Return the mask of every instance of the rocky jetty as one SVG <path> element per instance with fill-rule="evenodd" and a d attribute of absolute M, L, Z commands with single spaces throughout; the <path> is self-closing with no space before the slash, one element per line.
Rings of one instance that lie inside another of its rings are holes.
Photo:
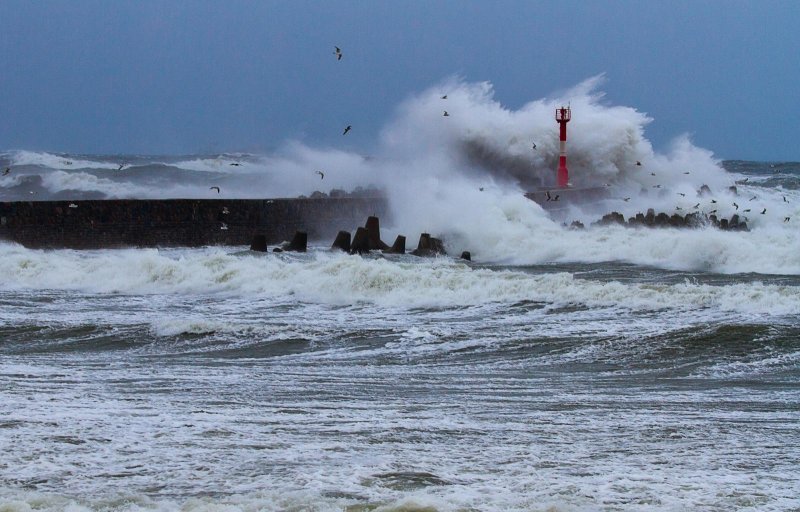
<path fill-rule="evenodd" d="M 339 231 L 331 246 L 331 250 L 339 250 L 351 254 L 364 255 L 376 250 L 386 254 L 406 254 L 406 236 L 398 235 L 391 247 L 382 241 L 380 231 L 380 219 L 376 216 L 369 216 L 364 226 L 357 227 L 353 235 L 348 231 Z M 443 240 L 422 232 L 416 249 L 408 253 L 417 256 L 430 257 L 447 255 Z M 293 251 L 298 252 L 307 252 L 307 236 L 305 232 L 297 231 L 291 242 L 285 242 L 274 248 L 273 252 Z M 267 252 L 267 238 L 261 234 L 256 234 L 252 239 L 250 250 L 260 252 Z M 471 255 L 470 251 L 464 251 L 460 258 L 471 262 Z"/>
<path fill-rule="evenodd" d="M 667 227 L 680 228 L 697 228 L 711 225 L 723 230 L 734 231 L 749 231 L 747 223 L 735 214 L 729 219 L 724 218 L 720 219 L 715 215 L 709 215 L 699 212 L 693 212 L 682 216 L 676 213 L 668 214 L 663 212 L 657 213 L 651 208 L 645 213 L 638 213 L 626 220 L 623 214 L 615 211 L 607 214 L 593 224 L 598 226 L 619 225 L 634 227 L 640 226 L 654 228 L 663 228 Z"/>

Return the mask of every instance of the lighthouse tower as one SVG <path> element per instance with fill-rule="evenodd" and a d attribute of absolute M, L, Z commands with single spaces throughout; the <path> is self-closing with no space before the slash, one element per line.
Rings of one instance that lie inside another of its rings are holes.
<path fill-rule="evenodd" d="M 568 171 L 566 163 L 566 154 L 567 124 L 571 118 L 571 112 L 569 107 L 565 107 L 556 108 L 555 117 L 560 126 L 560 143 L 559 147 L 560 151 L 559 156 L 559 160 L 557 172 L 557 187 L 564 188 L 568 186 Z"/>

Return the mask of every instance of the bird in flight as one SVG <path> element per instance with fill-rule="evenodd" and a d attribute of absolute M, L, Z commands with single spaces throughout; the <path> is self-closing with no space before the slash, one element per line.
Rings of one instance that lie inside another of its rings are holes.
<path fill-rule="evenodd" d="M 623 201 L 627 202 L 632 198 L 628 197 L 624 197 L 626 198 L 623 198 Z"/>
<path fill-rule="evenodd" d="M 336 55 L 337 59 L 337 60 L 341 60 L 343 56 L 343 54 L 341 50 L 338 46 L 333 47 L 335 48 L 334 55 Z"/>
<path fill-rule="evenodd" d="M 551 195 L 549 191 L 546 191 L 546 193 L 547 201 L 551 201 L 552 199 Z"/>
<path fill-rule="evenodd" d="M 69 208 L 77 208 L 78 206 L 78 205 L 74 203 L 70 203 L 69 206 Z"/>
<path fill-rule="evenodd" d="M 682 174 L 686 175 L 691 174 L 689 173 L 691 172 L 687 171 Z"/>
<path fill-rule="evenodd" d="M 553 199 L 553 201 L 558 201 L 560 196 L 558 193 Z"/>
<path fill-rule="evenodd" d="M 222 212 L 222 214 L 229 214 L 229 209 L 227 207 L 223 207 Z"/>
<path fill-rule="evenodd" d="M 738 212 L 739 206 L 738 204 L 734 202 L 733 205 Z"/>
<path fill-rule="evenodd" d="M 351 129 L 351 125 L 349 125 L 344 129 L 343 134 L 344 135 L 346 135 Z"/>
<path fill-rule="evenodd" d="M 444 111 L 443 114 L 444 117 L 448 117 L 449 115 L 450 114 L 446 111 Z"/>
<path fill-rule="evenodd" d="M 216 190 L 218 194 L 219 192 L 220 194 L 220 187 L 216 186 L 212 186 L 208 188 L 211 190 Z"/>
<path fill-rule="evenodd" d="M 784 195 L 783 197 L 783 201 L 787 203 L 788 203 L 788 201 Z"/>
<path fill-rule="evenodd" d="M 696 209 L 699 209 L 700 203 L 698 203 L 692 208 Z"/>
<path fill-rule="evenodd" d="M 639 166 L 641 166 L 642 165 L 640 161 L 636 161 L 636 165 Z"/>
<path fill-rule="evenodd" d="M 120 163 L 117 169 L 119 171 L 123 170 L 123 169 L 127 164 L 127 162 L 122 162 L 124 163 Z"/>
<path fill-rule="evenodd" d="M 6 167 L 2 174 L 3 176 L 7 176 L 11 171 L 11 169 L 10 167 Z"/>
<path fill-rule="evenodd" d="M 321 171 L 317 170 L 316 172 L 315 170 L 315 173 L 320 175 L 320 179 L 324 179 L 324 173 Z"/>
<path fill-rule="evenodd" d="M 788 222 L 790 221 L 790 217 L 788 216 L 784 218 L 784 222 Z"/>
<path fill-rule="evenodd" d="M 717 203 L 718 202 L 714 199 L 712 199 L 711 202 L 713 204 Z"/>
<path fill-rule="evenodd" d="M 748 200 L 751 201 L 752 201 L 756 199 L 758 197 L 754 195 L 755 196 L 753 196 Z"/>
<path fill-rule="evenodd" d="M 675 206 L 677 207 L 674 209 L 678 210 L 682 210 L 683 209 L 679 206 Z"/>
<path fill-rule="evenodd" d="M 767 209 L 765 208 L 760 212 L 762 215 L 766 213 Z"/>
<path fill-rule="evenodd" d="M 441 96 L 441 99 L 446 100 L 448 97 L 446 93 L 445 95 Z"/>
<path fill-rule="evenodd" d="M 677 193 L 677 194 L 683 197 L 685 197 L 685 193 L 682 193 L 681 192 Z"/>
<path fill-rule="evenodd" d="M 223 223 L 221 223 L 221 225 L 220 229 L 223 230 L 228 230 L 228 228 L 227 224 Z"/>
<path fill-rule="evenodd" d="M 233 162 L 228 165 L 232 166 L 241 166 L 241 163 L 237 162 Z"/>
<path fill-rule="evenodd" d="M 535 150 L 537 149 L 537 146 L 535 142 L 533 142 L 532 145 L 532 149 Z"/>
<path fill-rule="evenodd" d="M 659 184 L 655 185 L 654 184 L 653 188 L 661 188 L 661 185 Z"/>
<path fill-rule="evenodd" d="M 653 172 L 649 173 L 652 175 L 650 176 L 655 176 L 657 175 Z"/>

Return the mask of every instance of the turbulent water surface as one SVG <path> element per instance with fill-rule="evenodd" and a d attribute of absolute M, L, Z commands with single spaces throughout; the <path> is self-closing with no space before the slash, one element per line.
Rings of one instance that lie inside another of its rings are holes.
<path fill-rule="evenodd" d="M 557 221 L 521 195 L 522 186 L 512 179 L 522 164 L 549 166 L 558 144 L 538 137 L 542 155 L 526 156 L 509 135 L 522 126 L 536 135 L 539 101 L 510 113 L 494 104 L 483 87 L 464 86 L 463 97 L 495 129 L 484 133 L 468 123 L 447 139 L 407 156 L 404 125 L 428 126 L 430 119 L 418 119 L 430 99 L 425 94 L 407 103 L 385 136 L 385 150 L 375 159 L 296 146 L 280 156 L 103 157 L 12 151 L 1 156 L 11 172 L 0 179 L 3 198 L 202 197 L 215 182 L 231 197 L 246 197 L 248 179 L 263 187 L 262 197 L 310 193 L 318 186 L 317 160 L 331 162 L 325 183 L 348 190 L 368 175 L 388 191 L 394 214 L 384 238 L 427 230 L 443 237 L 450 253 L 471 249 L 475 261 L 373 255 L 363 258 L 328 251 L 329 240 L 315 242 L 309 254 L 257 254 L 238 248 L 41 251 L 0 243 L 0 510 L 374 510 L 479 511 L 800 510 L 800 209 L 800 165 L 788 163 L 719 162 L 684 140 L 668 155 L 656 154 L 639 134 L 646 119 L 631 109 L 600 107 L 587 91 L 582 105 L 606 123 L 609 140 L 575 137 L 575 182 L 607 184 L 610 197 L 601 203 L 562 210 Z M 684 209 L 747 217 L 750 232 L 600 227 L 571 231 L 561 221 L 590 221 L 613 208 L 630 216 L 651 206 L 663 211 Z M 303 175 L 295 179 L 276 172 L 277 166 Z M 702 183 L 712 187 L 712 195 L 696 194 Z M 627 132 L 622 149 L 608 146 Z M 388 179 L 403 168 L 402 180 Z"/>

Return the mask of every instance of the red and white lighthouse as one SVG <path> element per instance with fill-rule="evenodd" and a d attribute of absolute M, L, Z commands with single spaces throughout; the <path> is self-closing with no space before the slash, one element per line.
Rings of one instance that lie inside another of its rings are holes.
<path fill-rule="evenodd" d="M 568 171 L 566 163 L 566 147 L 567 131 L 566 127 L 571 117 L 570 107 L 565 107 L 556 108 L 555 117 L 560 126 L 559 162 L 557 172 L 557 183 L 558 187 L 563 188 L 567 187 L 569 179 L 568 175 Z"/>

